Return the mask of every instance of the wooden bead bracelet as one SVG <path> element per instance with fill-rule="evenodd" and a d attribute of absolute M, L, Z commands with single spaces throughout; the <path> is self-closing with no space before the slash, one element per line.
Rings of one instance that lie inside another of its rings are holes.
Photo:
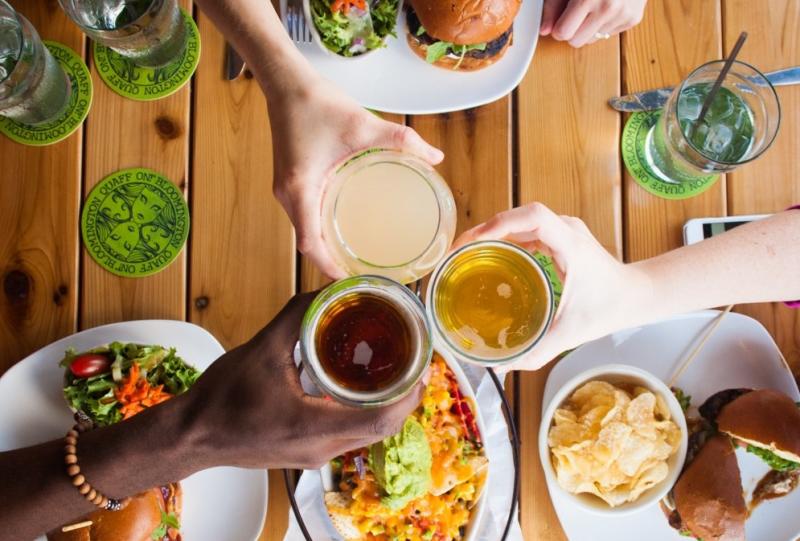
<path fill-rule="evenodd" d="M 118 511 L 126 507 L 131 500 L 130 496 L 121 500 L 109 498 L 96 489 L 87 481 L 82 473 L 78 463 L 77 450 L 77 443 L 80 434 L 90 429 L 92 425 L 83 423 L 79 421 L 67 434 L 65 438 L 65 459 L 66 471 L 73 485 L 84 498 L 98 507 L 105 510 L 112 511 Z"/>

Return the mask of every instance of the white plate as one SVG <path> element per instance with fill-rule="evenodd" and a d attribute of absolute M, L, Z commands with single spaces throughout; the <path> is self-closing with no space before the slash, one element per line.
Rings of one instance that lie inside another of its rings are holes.
<path fill-rule="evenodd" d="M 435 351 L 442 357 L 453 372 L 458 383 L 459 389 L 464 395 L 470 398 L 475 406 L 475 416 L 482 440 L 485 441 L 487 433 L 481 410 L 477 406 L 478 402 L 474 390 L 462 368 L 448 352 Z M 480 497 L 471 514 L 464 541 L 476 541 L 484 513 L 487 490 L 484 490 Z M 326 464 L 320 471 L 323 489 L 327 492 L 334 490 L 333 475 L 330 465 Z M 484 483 L 487 488 L 491 481 L 492 465 L 493 459 L 486 446 L 488 469 Z"/>
<path fill-rule="evenodd" d="M 114 341 L 156 344 L 176 348 L 179 356 L 200 370 L 204 370 L 225 351 L 217 340 L 202 328 L 185 322 L 152 320 L 112 324 L 91 329 L 60 340 L 32 354 L 9 369 L 0 380 L 0 451 L 28 446 L 63 437 L 74 420 L 62 394 L 63 370 L 58 365 L 68 347 L 72 347 L 79 351 L 85 350 Z M 263 527 L 267 502 L 267 476 L 265 471 L 227 468 L 210 469 L 194 474 L 182 482 L 184 492 L 181 531 L 187 541 L 252 540 L 257 539 Z"/>
<path fill-rule="evenodd" d="M 474 72 L 461 72 L 429 65 L 409 48 L 406 39 L 407 29 L 405 13 L 401 11 L 396 29 L 398 38 L 387 37 L 387 48 L 375 51 L 361 58 L 346 59 L 327 54 L 320 49 L 317 43 L 297 43 L 297 47 L 318 72 L 341 88 L 363 106 L 378 111 L 403 114 L 430 114 L 454 111 L 475 107 L 494 101 L 507 94 L 520 83 L 530 64 L 538 39 L 543 0 L 524 0 L 514 23 L 513 43 L 502 58 L 488 67 Z M 285 20 L 286 0 L 280 0 L 281 19 Z"/>
<path fill-rule="evenodd" d="M 712 394 L 720 390 L 737 387 L 772 388 L 785 393 L 797 401 L 800 397 L 792 374 L 782 361 L 773 339 L 760 323 L 744 315 L 729 313 L 676 384 L 692 397 L 693 410 Z M 544 391 L 543 408 L 547 406 L 559 388 L 575 375 L 591 367 L 609 363 L 630 364 L 649 371 L 667 381 L 692 349 L 719 312 L 704 311 L 675 318 L 647 326 L 619 332 L 582 346 L 559 362 L 551 372 Z M 557 486 L 549 484 L 548 488 L 559 519 L 569 539 L 573 541 L 686 541 L 668 523 L 657 505 L 624 517 L 607 517 L 595 515 L 572 506 Z M 800 536 L 800 491 L 795 491 L 788 496 L 760 504 L 746 523 L 747 541 L 793 541 Z M 769 470 L 760 459 L 740 449 L 737 453 L 747 499 L 757 481 Z"/>

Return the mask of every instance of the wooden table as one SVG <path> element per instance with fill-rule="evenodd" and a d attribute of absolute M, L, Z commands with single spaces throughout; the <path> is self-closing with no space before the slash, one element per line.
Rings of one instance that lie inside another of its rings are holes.
<path fill-rule="evenodd" d="M 59 145 L 40 149 L 23 147 L 0 137 L 0 373 L 33 351 L 77 330 L 117 321 L 150 318 L 189 320 L 206 328 L 229 348 L 249 338 L 297 291 L 320 285 L 320 277 L 296 254 L 291 224 L 271 195 L 271 140 L 263 96 L 254 81 L 244 77 L 231 83 L 223 80 L 223 39 L 206 17 L 196 12 L 202 37 L 202 59 L 193 83 L 167 99 L 151 103 L 130 102 L 110 92 L 93 71 L 96 98 L 84 128 Z M 511 206 L 540 200 L 560 213 L 581 216 L 611 254 L 630 262 L 680 246 L 682 225 L 690 217 L 778 211 L 800 201 L 800 88 L 780 88 L 784 120 L 776 142 L 765 156 L 722 179 L 704 195 L 685 201 L 664 201 L 645 192 L 624 172 L 618 148 L 624 118 L 605 104 L 610 96 L 676 83 L 694 67 L 727 52 L 742 29 L 751 35 L 740 57 L 765 70 L 800 64 L 800 1 L 791 0 L 650 0 L 643 23 L 632 31 L 577 51 L 548 39 L 541 41 L 527 77 L 513 94 L 483 107 L 447 115 L 399 117 L 448 154 L 440 169 L 456 196 L 460 229 L 468 228 Z M 136 165 L 161 171 L 184 191 L 193 214 L 189 247 L 168 269 L 144 279 L 121 279 L 101 269 L 80 245 L 78 219 L 82 199 L 105 174 Z M 521 520 L 526 539 L 555 540 L 564 538 L 545 487 L 535 443 L 546 371 L 516 375 L 514 386 L 523 446 Z M 87 41 L 51 0 L 14 2 L 47 39 L 59 40 L 87 56 Z M 800 374 L 800 316 L 777 303 L 742 308 L 769 328 L 796 372 Z M 270 505 L 263 539 L 281 539 L 287 522 L 287 505 L 280 476 L 270 475 Z"/>

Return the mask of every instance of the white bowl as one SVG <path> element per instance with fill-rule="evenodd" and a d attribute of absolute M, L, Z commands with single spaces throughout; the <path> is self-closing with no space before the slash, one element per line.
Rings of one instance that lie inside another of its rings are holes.
<path fill-rule="evenodd" d="M 347 61 L 351 61 L 360 60 L 370 55 L 385 48 L 385 46 L 367 51 L 356 56 L 348 57 L 338 54 L 326 47 L 323 42 L 318 29 L 315 25 L 311 13 L 310 0 L 303 0 L 303 12 L 306 24 L 310 28 L 314 43 L 328 56 L 341 59 Z M 394 37 L 389 34 L 383 38 L 382 42 L 385 44 L 388 39 L 398 39 L 404 35 L 397 31 L 399 21 L 403 14 L 404 0 L 399 0 L 398 4 L 397 19 L 395 23 L 395 31 L 398 37 Z"/>
<path fill-rule="evenodd" d="M 558 391 L 548 405 L 542 417 L 539 433 L 539 455 L 549 486 L 556 487 L 575 505 L 587 511 L 598 514 L 619 516 L 633 513 L 656 504 L 669 492 L 681 473 L 688 448 L 688 433 L 685 416 L 678 401 L 664 382 L 649 372 L 633 366 L 620 364 L 607 364 L 584 371 L 571 379 Z M 612 383 L 619 382 L 634 383 L 650 390 L 664 398 L 673 420 L 681 431 L 681 440 L 677 452 L 668 459 L 669 473 L 663 481 L 641 494 L 637 500 L 615 507 L 609 506 L 606 502 L 592 494 L 573 494 L 561 488 L 557 481 L 556 473 L 552 463 L 550 449 L 548 443 L 548 435 L 555 411 L 563 404 L 574 391 L 591 380 L 603 380 Z"/>
<path fill-rule="evenodd" d="M 461 392 L 472 400 L 475 407 L 475 417 L 481 436 L 484 442 L 487 434 L 483 418 L 473 389 L 461 367 L 455 359 L 449 352 L 436 349 L 435 353 L 441 356 L 454 373 Z M 472 511 L 463 541 L 477 541 L 483 516 L 485 511 L 486 489 L 491 481 L 492 463 L 492 457 L 487 454 L 488 467 L 483 491 Z M 333 472 L 328 462 L 319 471 L 321 476 L 323 489 L 327 492 L 336 490 L 333 477 Z"/>

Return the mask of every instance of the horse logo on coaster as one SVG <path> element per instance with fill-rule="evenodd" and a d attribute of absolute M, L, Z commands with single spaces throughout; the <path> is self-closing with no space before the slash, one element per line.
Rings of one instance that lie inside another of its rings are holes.
<path fill-rule="evenodd" d="M 182 194 L 173 183 L 152 170 L 136 168 L 119 171 L 103 179 L 91 192 L 85 203 L 81 223 L 83 240 L 91 256 L 102 266 L 114 274 L 132 277 L 149 275 L 157 272 L 169 265 L 178 255 L 188 237 L 189 225 L 189 211 Z"/>
<path fill-rule="evenodd" d="M 93 53 L 95 65 L 101 78 L 115 93 L 134 100 L 147 101 L 159 99 L 172 94 L 185 85 L 195 72 L 200 59 L 200 38 L 198 29 L 192 17 L 185 11 L 181 10 L 186 30 L 187 42 L 182 55 L 163 67 L 155 68 L 139 66 L 106 46 L 94 42 Z"/>

